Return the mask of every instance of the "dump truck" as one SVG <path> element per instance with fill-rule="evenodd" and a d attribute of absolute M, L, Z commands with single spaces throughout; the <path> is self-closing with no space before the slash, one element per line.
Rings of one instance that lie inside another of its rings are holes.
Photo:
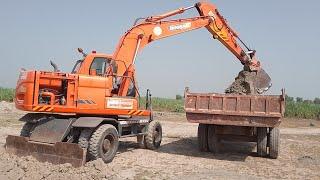
<path fill-rule="evenodd" d="M 249 95 L 229 94 L 207 93 L 195 93 L 189 92 L 189 88 L 186 88 L 185 93 L 185 108 L 187 120 L 192 123 L 198 123 L 198 143 L 200 151 L 218 153 L 222 141 L 256 142 L 257 146 L 257 155 L 263 157 L 277 158 L 279 154 L 279 148 L 280 134 L 278 126 L 280 125 L 281 119 L 284 115 L 285 109 L 285 93 L 283 89 L 281 95 Z"/>
<path fill-rule="evenodd" d="M 75 166 L 81 166 L 88 160 L 94 160 L 100 158 L 107 163 L 112 161 L 116 154 L 119 143 L 119 138 L 128 137 L 137 137 L 138 143 L 150 149 L 158 149 L 161 143 L 162 132 L 161 123 L 153 119 L 151 96 L 149 90 L 146 96 L 147 100 L 145 106 L 139 104 L 140 97 L 135 70 L 135 64 L 138 54 L 144 47 L 152 42 L 165 38 L 203 28 L 208 30 L 211 37 L 224 45 L 249 72 L 254 74 L 254 80 L 249 84 L 249 88 L 256 92 L 262 93 L 270 87 L 271 80 L 268 74 L 262 69 L 261 64 L 256 55 L 256 51 L 249 48 L 239 36 L 231 27 L 213 4 L 206 2 L 201 2 L 188 7 L 182 8 L 159 15 L 151 16 L 137 19 L 134 24 L 120 39 L 114 53 L 110 54 L 99 53 L 93 50 L 90 54 L 79 47 L 78 51 L 83 57 L 74 63 L 74 67 L 71 72 L 61 72 L 56 64 L 52 62 L 53 71 L 21 70 L 16 89 L 15 102 L 16 108 L 28 112 L 21 120 L 25 123 L 19 136 L 8 136 L 6 140 L 6 151 L 19 155 L 31 155 L 42 161 L 47 161 L 58 164 L 68 162 Z M 199 15 L 193 17 L 173 19 L 175 15 L 180 15 L 192 9 L 196 9 Z"/>

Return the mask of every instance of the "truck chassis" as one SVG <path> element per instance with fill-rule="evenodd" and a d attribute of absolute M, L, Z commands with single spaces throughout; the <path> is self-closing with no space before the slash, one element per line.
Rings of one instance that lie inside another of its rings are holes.
<path fill-rule="evenodd" d="M 263 157 L 277 158 L 279 154 L 279 145 L 280 133 L 278 127 L 284 114 L 285 108 L 285 93 L 282 89 L 282 94 L 278 96 L 272 95 L 242 95 L 228 94 L 206 93 L 190 93 L 188 88 L 186 88 L 185 95 L 185 108 L 187 120 L 192 123 L 199 123 L 198 130 L 198 142 L 200 151 L 210 151 L 215 153 L 219 152 L 219 149 L 221 141 L 257 142 L 257 155 Z"/>

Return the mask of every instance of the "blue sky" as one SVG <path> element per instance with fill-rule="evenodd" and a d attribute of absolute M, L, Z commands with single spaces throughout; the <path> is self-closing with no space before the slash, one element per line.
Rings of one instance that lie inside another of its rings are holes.
<path fill-rule="evenodd" d="M 14 87 L 20 68 L 51 70 L 48 60 L 54 60 L 63 71 L 70 72 L 75 60 L 82 57 L 77 53 L 76 48 L 81 47 L 87 51 L 95 50 L 101 52 L 112 54 L 122 34 L 131 27 L 135 18 L 159 14 L 181 7 L 187 7 L 197 2 L 195 1 L 171 1 L 167 0 L 155 1 L 142 0 L 138 1 L 121 0 L 115 1 L 98 1 L 70 0 L 66 1 L 58 0 L 54 1 L 32 0 L 27 1 L 7 0 L 1 0 L 0 9 L 0 51 L 1 57 L 0 74 L 0 86 L 9 87 Z M 314 0 L 301 1 L 277 0 L 262 1 L 244 0 L 239 1 L 223 0 L 210 1 L 217 5 L 220 11 L 244 41 L 256 50 L 264 68 L 270 75 L 273 81 L 273 88 L 267 93 L 274 94 L 280 93 L 281 88 L 285 88 L 289 95 L 312 99 L 320 96 L 320 61 L 318 55 L 320 51 L 319 38 L 320 30 L 319 11 L 320 1 Z M 209 92 L 222 92 L 232 81 L 242 67 L 235 57 L 222 46 L 219 42 L 212 39 L 209 33 L 205 28 L 155 42 L 146 47 L 137 57 L 136 68 L 141 92 L 145 92 L 146 88 L 150 88 L 154 96 L 173 97 L 177 94 L 183 94 L 184 87 L 189 86 L 192 91 Z M 197 15 L 196 9 L 179 17 L 188 17 Z"/>

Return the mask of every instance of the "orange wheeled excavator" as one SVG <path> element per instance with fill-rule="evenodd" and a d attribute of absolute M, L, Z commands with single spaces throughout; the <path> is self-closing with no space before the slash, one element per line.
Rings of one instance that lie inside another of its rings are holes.
<path fill-rule="evenodd" d="M 31 70 L 27 71 L 21 71 L 16 88 L 15 104 L 18 109 L 31 112 L 23 116 L 20 120 L 26 122 L 21 131 L 20 137 L 9 135 L 6 140 L 6 150 L 17 155 L 31 155 L 42 161 L 47 161 L 55 164 L 68 162 L 75 166 L 81 166 L 88 160 L 100 158 L 105 162 L 111 162 L 116 154 L 119 143 L 119 138 L 136 136 L 139 143 L 148 149 L 157 149 L 160 145 L 162 137 L 162 128 L 160 123 L 153 119 L 152 113 L 151 94 L 147 91 L 145 107 L 140 107 L 139 102 L 140 95 L 136 85 L 135 68 L 135 63 L 137 55 L 146 45 L 154 41 L 201 28 L 206 28 L 216 40 L 220 41 L 230 52 L 234 54 L 249 71 L 256 73 L 256 79 L 253 86 L 261 92 L 270 86 L 270 78 L 264 71 L 255 55 L 255 51 L 248 48 L 241 40 L 238 35 L 229 25 L 214 5 L 209 3 L 198 3 L 190 7 L 182 8 L 160 15 L 137 19 L 133 27 L 126 32 L 119 41 L 114 54 L 110 55 L 93 51 L 87 55 L 81 48 L 77 49 L 84 57 L 76 62 L 71 73 L 60 72 L 57 66 L 51 62 L 54 68 L 53 72 Z M 200 16 L 182 19 L 167 19 L 194 8 L 198 10 Z"/>

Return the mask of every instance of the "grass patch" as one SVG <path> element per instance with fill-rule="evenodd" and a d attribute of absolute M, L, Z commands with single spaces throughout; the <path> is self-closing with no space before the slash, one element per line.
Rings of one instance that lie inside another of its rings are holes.
<path fill-rule="evenodd" d="M 174 99 L 164 98 L 153 97 L 152 100 L 152 106 L 153 110 L 160 111 L 178 112 L 184 112 L 184 100 L 182 99 L 177 99 L 179 100 Z M 146 102 L 146 101 L 145 97 L 141 97 L 140 100 L 140 107 L 144 107 Z"/>
<path fill-rule="evenodd" d="M 0 87 L 0 101 L 6 101 L 11 102 L 13 101 L 15 92 L 14 89 L 10 88 L 4 88 Z"/>
<path fill-rule="evenodd" d="M 296 102 L 292 101 L 290 102 L 286 102 L 286 108 L 285 117 L 299 118 L 312 119 L 320 119 L 320 105 L 318 104 L 303 102 Z"/>

